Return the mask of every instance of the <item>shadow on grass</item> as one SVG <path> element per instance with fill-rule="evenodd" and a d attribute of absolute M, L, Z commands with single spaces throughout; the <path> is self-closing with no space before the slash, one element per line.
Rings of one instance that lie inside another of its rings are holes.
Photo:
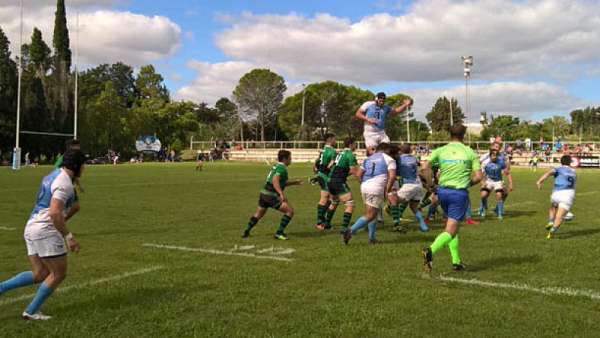
<path fill-rule="evenodd" d="M 562 239 L 567 239 L 585 236 L 589 236 L 594 235 L 598 233 L 600 233 L 600 228 L 595 228 L 597 229 L 586 229 L 570 231 L 566 231 L 562 233 L 559 233 L 559 237 L 556 237 Z"/>
<path fill-rule="evenodd" d="M 541 256 L 537 255 L 528 255 L 524 256 L 503 256 L 495 257 L 482 261 L 477 262 L 468 265 L 468 272 L 475 272 L 487 270 L 492 270 L 499 267 L 515 265 L 530 264 L 538 263 L 542 260 Z"/>

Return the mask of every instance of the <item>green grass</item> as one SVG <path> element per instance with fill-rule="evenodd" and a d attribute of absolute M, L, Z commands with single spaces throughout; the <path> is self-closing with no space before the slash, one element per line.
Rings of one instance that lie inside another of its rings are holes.
<path fill-rule="evenodd" d="M 313 230 L 319 189 L 309 185 L 288 188 L 289 199 L 297 211 L 288 229 L 290 242 L 276 242 L 272 237 L 281 216 L 271 210 L 246 242 L 239 238 L 249 217 L 255 210 L 259 191 L 268 171 L 266 164 L 210 163 L 203 172 L 194 172 L 192 164 L 155 164 L 88 167 L 82 180 L 87 192 L 81 195 L 82 211 L 69 224 L 82 246 L 82 253 L 69 255 L 69 275 L 62 287 L 83 286 L 53 295 L 42 310 L 56 318 L 46 323 L 25 323 L 19 318 L 29 299 L 7 304 L 1 303 L 36 291 L 31 287 L 0 295 L 0 336 L 142 337 L 185 336 L 354 336 L 358 337 L 409 336 L 598 336 L 600 301 L 589 298 L 538 294 L 531 291 L 475 286 L 422 277 L 420 249 L 431 242 L 441 229 L 439 222 L 429 234 L 419 233 L 414 225 L 408 234 L 400 235 L 381 228 L 377 236 L 386 243 L 380 246 L 368 246 L 365 232 L 356 236 L 348 246 L 342 245 L 337 231 L 323 234 Z M 597 185 L 600 172 L 579 171 L 578 198 L 574 208 L 575 220 L 566 224 L 556 240 L 546 241 L 544 228 L 551 184 L 539 193 L 533 184 L 542 171 L 515 170 L 515 190 L 507 203 L 507 215 L 503 223 L 489 217 L 482 224 L 461 229 L 461 250 L 469 271 L 453 273 L 447 249 L 435 257 L 434 274 L 499 283 L 527 284 L 531 287 L 563 287 L 600 293 L 597 244 L 600 238 Z M 0 227 L 16 228 L 12 231 L 0 230 L 0 281 L 29 268 L 21 232 L 32 208 L 41 178 L 51 170 L 47 167 L 24 169 L 16 173 L 0 170 Z M 253 245 L 259 248 L 295 248 L 289 262 L 142 247 L 145 242 L 226 251 L 238 246 Z M 89 286 L 90 282 L 158 266 L 157 271 Z M 291 165 L 290 177 L 308 177 L 311 171 L 307 165 Z M 473 209 L 480 204 L 473 190 Z M 353 192 L 359 192 L 357 183 L 352 183 Z M 341 211 L 336 218 L 337 225 L 341 220 Z"/>

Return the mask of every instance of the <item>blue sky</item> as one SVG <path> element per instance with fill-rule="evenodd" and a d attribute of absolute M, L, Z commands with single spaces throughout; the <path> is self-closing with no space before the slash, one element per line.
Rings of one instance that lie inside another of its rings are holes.
<path fill-rule="evenodd" d="M 75 11 L 81 12 L 81 64 L 87 66 L 122 61 L 137 67 L 151 62 L 163 75 L 174 99 L 213 103 L 221 97 L 229 97 L 239 78 L 253 68 L 268 68 L 285 77 L 289 95 L 299 91 L 302 83 L 332 80 L 390 94 L 403 92 L 415 97 L 415 114 L 421 119 L 439 96 L 455 97 L 465 107 L 461 55 L 474 55 L 471 119 L 477 119 L 479 112 L 517 115 L 524 119 L 537 120 L 556 114 L 563 114 L 588 105 L 600 105 L 600 2 L 585 0 L 366 0 L 245 1 L 237 0 L 210 1 L 156 0 L 66 0 L 72 35 Z M 48 39 L 52 34 L 55 0 L 24 0 L 26 5 L 25 32 L 37 25 Z M 18 9 L 12 0 L 0 0 L 0 23 L 11 41 L 18 41 Z"/>

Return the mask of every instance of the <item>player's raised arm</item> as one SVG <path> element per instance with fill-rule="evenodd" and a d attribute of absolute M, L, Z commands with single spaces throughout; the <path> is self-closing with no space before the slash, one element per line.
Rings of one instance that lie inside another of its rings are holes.
<path fill-rule="evenodd" d="M 394 117 L 406 111 L 407 109 L 411 108 L 414 102 L 413 99 L 407 98 L 409 99 L 404 99 L 402 105 L 392 109 L 392 110 L 390 113 L 390 117 Z"/>
<path fill-rule="evenodd" d="M 550 170 L 540 177 L 540 178 L 536 183 L 537 186 L 540 191 L 545 180 L 549 178 L 550 176 L 554 175 L 555 171 L 556 170 L 552 169 Z"/>

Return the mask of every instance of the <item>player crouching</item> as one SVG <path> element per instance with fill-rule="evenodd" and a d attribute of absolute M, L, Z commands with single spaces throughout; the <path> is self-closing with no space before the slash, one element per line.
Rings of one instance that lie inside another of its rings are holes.
<path fill-rule="evenodd" d="M 481 203 L 479 211 L 479 214 L 481 218 L 485 217 L 488 206 L 488 198 L 491 192 L 495 192 L 497 201 L 496 211 L 498 219 L 502 220 L 504 215 L 504 205 L 505 189 L 503 179 L 503 173 L 507 168 L 504 161 L 499 161 L 499 152 L 496 150 L 490 150 L 490 161 L 484 166 L 483 171 L 485 176 L 485 180 L 481 189 Z M 512 190 L 512 180 L 509 180 L 509 190 Z"/>
<path fill-rule="evenodd" d="M 570 155 L 565 155 L 561 157 L 561 166 L 550 170 L 543 175 L 537 182 L 538 189 L 541 189 L 542 185 L 546 179 L 553 175 L 554 179 L 554 186 L 551 198 L 551 205 L 549 209 L 549 221 L 546 227 L 548 231 L 547 238 L 552 239 L 559 229 L 565 217 L 570 210 L 574 202 L 575 196 L 576 174 L 575 170 L 569 166 L 572 160 Z"/>
<path fill-rule="evenodd" d="M 363 228 L 368 225 L 369 241 L 370 244 L 376 244 L 381 243 L 376 240 L 376 218 L 382 207 L 385 200 L 386 195 L 393 190 L 393 186 L 396 179 L 396 161 L 394 160 L 398 151 L 397 147 L 382 142 L 376 149 L 376 153 L 370 156 L 364 161 L 359 175 L 361 178 L 361 191 L 365 207 L 365 215 L 359 218 L 353 226 L 345 231 L 343 235 L 343 241 L 347 245 L 353 235 Z"/>
<path fill-rule="evenodd" d="M 250 219 L 246 229 L 243 234 L 242 238 L 248 238 L 252 229 L 266 213 L 269 207 L 284 213 L 278 229 L 274 236 L 275 239 L 282 240 L 288 240 L 288 236 L 285 233 L 285 229 L 290 222 L 294 214 L 294 209 L 289 203 L 284 193 L 284 189 L 288 186 L 299 185 L 303 183 L 299 180 L 288 182 L 288 174 L 287 167 L 292 163 L 291 154 L 288 150 L 280 150 L 278 153 L 278 163 L 273 166 L 268 175 L 266 183 L 260 193 L 259 201 L 259 205 L 255 214 Z"/>

